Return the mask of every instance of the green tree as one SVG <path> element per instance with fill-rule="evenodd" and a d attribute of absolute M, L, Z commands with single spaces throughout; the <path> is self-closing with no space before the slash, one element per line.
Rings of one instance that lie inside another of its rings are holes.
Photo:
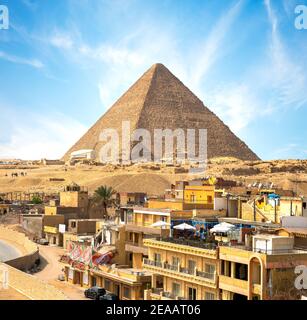
<path fill-rule="evenodd" d="M 103 209 L 105 217 L 106 216 L 108 215 L 107 208 L 111 205 L 115 204 L 115 200 L 113 196 L 116 194 L 116 191 L 111 187 L 104 185 L 105 186 L 101 186 L 94 192 L 93 201 L 94 205 L 99 206 L 101 206 Z"/>
<path fill-rule="evenodd" d="M 38 196 L 33 196 L 32 199 L 32 204 L 42 204 L 43 203 L 42 199 Z"/>

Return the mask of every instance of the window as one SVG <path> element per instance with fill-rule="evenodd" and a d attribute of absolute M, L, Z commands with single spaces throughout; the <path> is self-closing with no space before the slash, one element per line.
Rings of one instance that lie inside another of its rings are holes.
<path fill-rule="evenodd" d="M 128 287 L 124 287 L 123 290 L 123 297 L 129 299 L 131 299 L 131 289 Z"/>
<path fill-rule="evenodd" d="M 111 291 L 111 282 L 109 280 L 105 279 L 104 284 L 104 286 L 105 290 L 110 291 Z"/>
<path fill-rule="evenodd" d="M 132 243 L 133 239 L 133 233 L 129 233 L 129 239 Z"/>
<path fill-rule="evenodd" d="M 177 266 L 181 265 L 180 264 L 180 259 L 177 257 L 172 257 L 172 265 Z"/>
<path fill-rule="evenodd" d="M 303 202 L 303 208 L 305 211 L 306 207 L 306 202 Z"/>
<path fill-rule="evenodd" d="M 212 196 L 207 196 L 207 201 L 210 205 L 212 202 Z"/>
<path fill-rule="evenodd" d="M 154 256 L 154 261 L 159 262 L 161 262 L 161 254 L 159 254 L 155 253 Z"/>
<path fill-rule="evenodd" d="M 214 274 L 215 272 L 215 265 L 209 264 L 206 263 L 205 266 L 205 272 L 207 273 Z"/>
<path fill-rule="evenodd" d="M 194 288 L 189 287 L 188 290 L 188 300 L 196 300 L 197 298 L 197 290 Z"/>
<path fill-rule="evenodd" d="M 71 227 L 74 228 L 76 228 L 76 222 L 74 221 L 71 222 Z"/>
<path fill-rule="evenodd" d="M 172 285 L 172 294 L 175 296 L 180 296 L 181 291 L 180 284 L 173 282 Z"/>
<path fill-rule="evenodd" d="M 150 215 L 146 215 L 145 213 L 144 218 L 144 224 L 147 225 L 150 223 Z"/>
<path fill-rule="evenodd" d="M 188 260 L 188 269 L 190 274 L 194 274 L 196 266 L 196 262 L 193 260 Z"/>
<path fill-rule="evenodd" d="M 127 213 L 127 222 L 129 223 L 133 223 L 133 212 L 129 210 Z"/>
<path fill-rule="evenodd" d="M 205 300 L 215 300 L 215 294 L 210 292 L 205 292 Z"/>

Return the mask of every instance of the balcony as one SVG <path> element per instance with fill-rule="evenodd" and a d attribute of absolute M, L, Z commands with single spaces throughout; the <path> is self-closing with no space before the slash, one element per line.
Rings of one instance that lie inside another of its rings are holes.
<path fill-rule="evenodd" d="M 220 275 L 219 278 L 219 288 L 225 290 L 239 294 L 248 296 L 248 281 L 234 278 L 226 276 Z"/>
<path fill-rule="evenodd" d="M 153 272 L 158 272 L 163 275 L 172 276 L 176 277 L 177 279 L 181 279 L 185 281 L 190 281 L 199 284 L 204 284 L 214 288 L 216 287 L 216 273 L 210 273 L 204 272 L 196 269 L 185 268 L 178 265 L 173 265 L 163 262 L 159 261 L 155 261 L 147 259 L 143 259 L 143 265 L 144 269 L 147 269 Z"/>
<path fill-rule="evenodd" d="M 149 290 L 148 289 L 151 300 L 187 300 L 180 296 L 174 294 L 170 292 L 164 291 L 163 288 L 153 288 Z"/>
<path fill-rule="evenodd" d="M 146 247 L 165 250 L 174 252 L 178 252 L 191 255 L 205 257 L 211 259 L 217 259 L 218 257 L 217 250 L 217 246 L 213 243 L 208 243 L 202 240 L 195 240 L 180 238 L 168 238 L 170 237 L 165 238 L 161 237 L 162 238 L 150 239 L 144 239 L 144 244 Z"/>
<path fill-rule="evenodd" d="M 148 255 L 148 248 L 147 248 L 143 246 L 138 244 L 138 243 L 126 241 L 125 246 L 125 251 L 127 252 L 140 253 L 144 255 Z"/>
<path fill-rule="evenodd" d="M 126 227 L 126 231 L 131 232 L 141 233 L 154 235 L 159 236 L 161 237 L 162 235 L 169 234 L 169 229 L 154 228 L 149 226 L 144 225 L 140 225 L 129 223 L 127 223 L 125 229 Z"/>

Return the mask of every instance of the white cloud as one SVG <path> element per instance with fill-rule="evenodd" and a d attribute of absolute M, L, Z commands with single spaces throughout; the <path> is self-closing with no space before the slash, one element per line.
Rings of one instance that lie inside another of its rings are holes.
<path fill-rule="evenodd" d="M 2 51 L 0 51 L 0 59 L 1 59 L 14 63 L 28 65 L 32 67 L 37 68 L 39 69 L 44 67 L 44 65 L 40 60 L 36 59 L 28 59 L 8 54 Z"/>
<path fill-rule="evenodd" d="M 223 54 L 224 50 L 220 49 L 223 47 L 223 41 L 229 30 L 231 26 L 239 14 L 243 5 L 243 1 L 238 1 L 235 5 L 228 10 L 217 22 L 210 33 L 200 51 L 201 55 L 194 60 L 193 67 L 193 72 L 191 72 L 191 83 L 195 88 L 199 88 L 201 80 L 205 77 L 212 66 L 220 59 Z"/>
<path fill-rule="evenodd" d="M 248 84 L 233 83 L 227 85 L 221 86 L 213 91 L 208 93 L 208 98 L 206 101 L 207 106 L 215 111 L 217 115 L 223 119 L 231 128 L 235 133 L 239 133 L 244 128 L 251 122 L 260 116 L 270 114 L 270 109 L 259 108 L 260 103 Z M 259 110 L 261 110 L 261 114 L 259 114 Z"/>
<path fill-rule="evenodd" d="M 302 146 L 302 143 L 289 143 L 284 146 L 280 148 L 273 150 L 272 151 L 272 158 L 286 159 L 293 158 L 294 153 L 296 156 L 296 158 L 300 158 L 302 159 L 306 158 L 307 154 L 307 149 Z"/>
<path fill-rule="evenodd" d="M 69 35 L 57 33 L 51 37 L 50 42 L 52 45 L 58 48 L 67 49 L 71 49 L 73 46 L 73 41 Z"/>
<path fill-rule="evenodd" d="M 269 52 L 271 60 L 271 64 L 268 69 L 268 77 L 277 98 L 274 104 L 281 104 L 285 106 L 290 105 L 296 105 L 297 109 L 307 102 L 307 81 L 306 74 L 303 67 L 291 57 L 283 43 L 278 30 L 278 19 L 272 7 L 270 0 L 265 0 L 265 5 L 272 30 L 271 31 L 271 41 L 269 49 Z"/>
<path fill-rule="evenodd" d="M 6 109 L 1 113 L 4 122 L 10 129 L 9 135 L 0 142 L 0 158 L 17 158 L 33 160 L 43 158 L 56 159 L 62 157 L 64 154 L 87 130 L 85 126 L 77 121 L 71 118 L 61 114 L 53 114 L 49 116 L 40 116 L 36 114 L 23 114 L 22 116 L 10 110 Z M 4 126 L 0 130 L 2 138 L 8 133 L 1 131 L 6 130 Z"/>

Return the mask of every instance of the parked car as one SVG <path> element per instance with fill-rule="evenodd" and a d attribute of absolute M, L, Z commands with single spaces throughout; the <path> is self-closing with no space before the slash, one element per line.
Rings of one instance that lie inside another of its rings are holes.
<path fill-rule="evenodd" d="M 37 241 L 37 243 L 41 245 L 49 245 L 49 241 L 46 239 L 42 238 Z"/>
<path fill-rule="evenodd" d="M 108 293 L 110 292 L 106 293 L 105 295 L 99 297 L 99 300 L 110 300 L 117 301 L 119 300 L 118 296 L 112 293 Z"/>
<path fill-rule="evenodd" d="M 86 290 L 85 291 L 84 293 L 85 297 L 91 299 L 96 300 L 100 299 L 100 297 L 105 295 L 106 294 L 106 290 L 100 287 L 94 286 L 96 287 L 92 287 Z"/>
<path fill-rule="evenodd" d="M 65 281 L 65 276 L 63 274 L 59 274 L 58 276 L 58 280 L 61 281 Z"/>

